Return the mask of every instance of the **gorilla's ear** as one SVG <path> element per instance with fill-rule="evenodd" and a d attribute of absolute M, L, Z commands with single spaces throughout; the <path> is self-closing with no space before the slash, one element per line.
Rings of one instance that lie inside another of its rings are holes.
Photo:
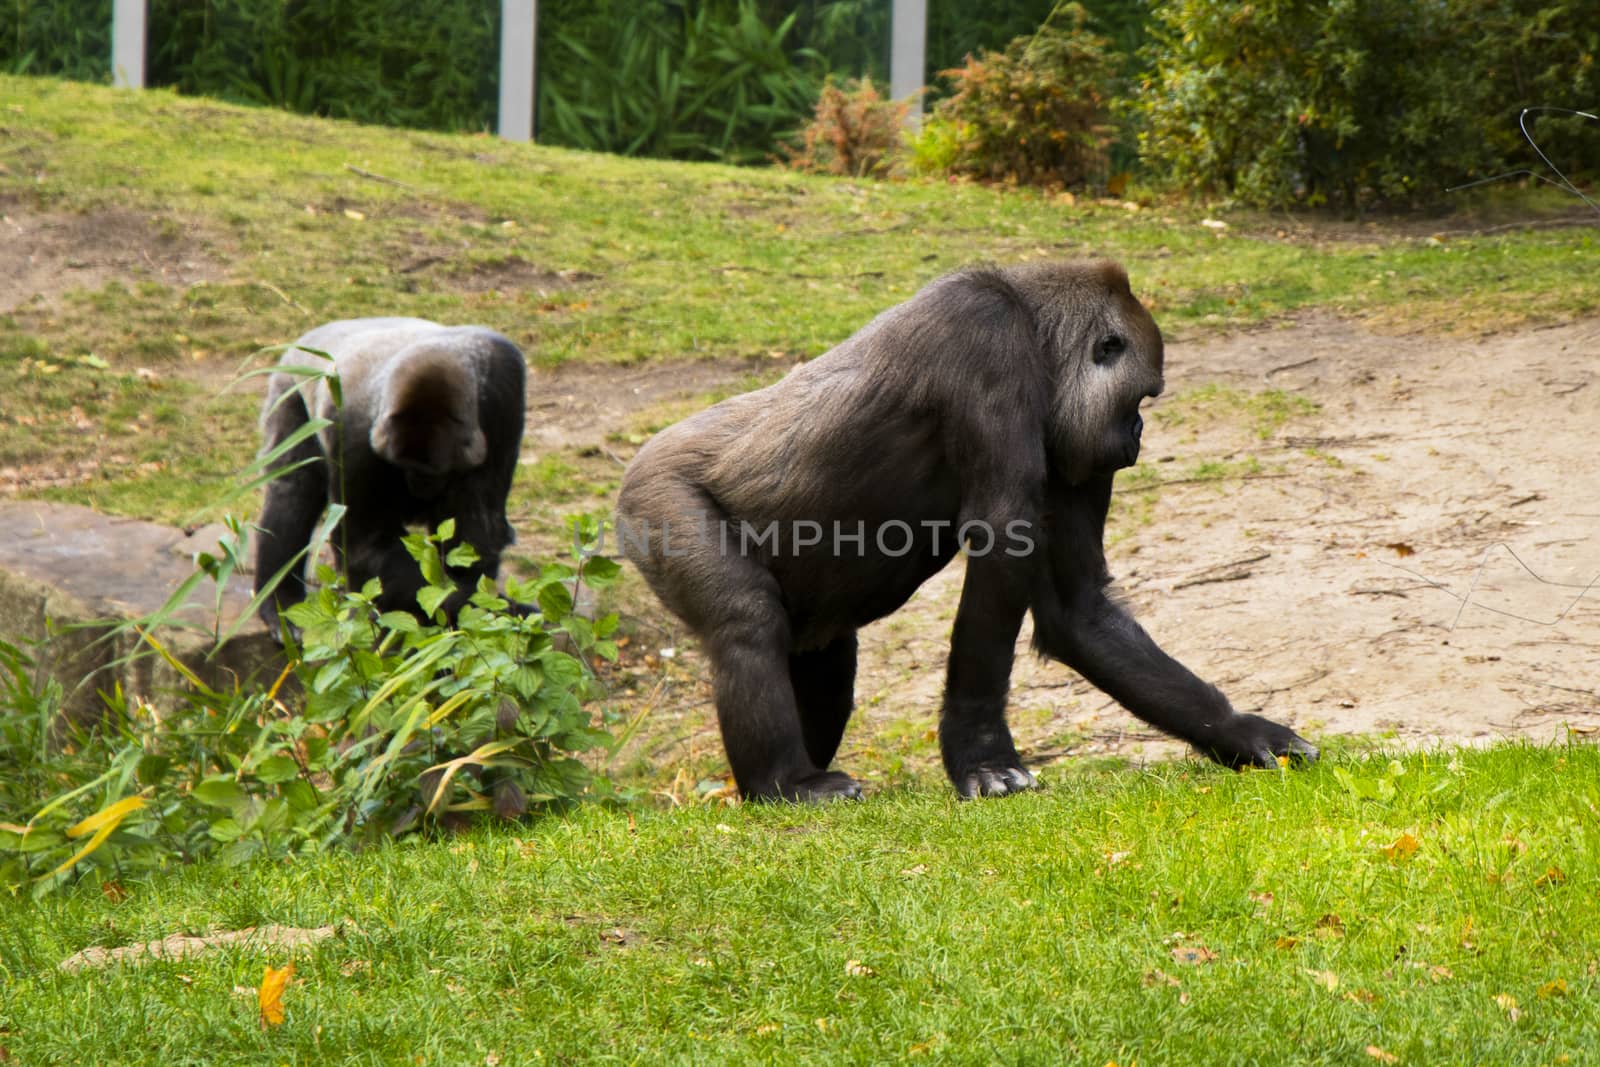
<path fill-rule="evenodd" d="M 395 439 L 395 432 L 393 427 L 394 417 L 386 413 L 372 425 L 368 438 L 370 448 L 375 454 L 392 463 L 397 462 L 396 458 L 399 454 Z"/>
<path fill-rule="evenodd" d="M 466 469 L 476 468 L 486 461 L 488 447 L 486 438 L 480 427 L 473 427 L 461 455 L 461 468 Z"/>

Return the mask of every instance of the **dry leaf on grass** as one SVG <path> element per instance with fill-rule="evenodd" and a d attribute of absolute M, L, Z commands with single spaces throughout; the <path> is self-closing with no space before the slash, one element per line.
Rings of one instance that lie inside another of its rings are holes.
<path fill-rule="evenodd" d="M 1566 875 L 1557 867 L 1553 865 L 1547 868 L 1546 872 L 1534 880 L 1535 887 L 1543 888 L 1549 886 L 1563 884 L 1566 880 Z"/>
<path fill-rule="evenodd" d="M 1340 983 L 1338 977 L 1334 972 L 1323 970 L 1317 970 L 1307 969 L 1305 973 L 1316 983 L 1330 992 L 1335 991 Z"/>
<path fill-rule="evenodd" d="M 1402 833 L 1393 843 L 1381 847 L 1380 851 L 1388 859 L 1395 862 L 1408 859 L 1417 852 L 1420 846 L 1418 839 L 1409 833 Z"/>
<path fill-rule="evenodd" d="M 1506 1014 L 1510 1022 L 1516 1023 L 1520 1017 L 1520 1011 L 1516 998 L 1508 993 L 1499 993 L 1494 996 L 1494 1001 Z"/>
<path fill-rule="evenodd" d="M 1212 963 L 1218 958 L 1217 954 L 1202 944 L 1182 945 L 1174 947 L 1171 951 L 1171 955 L 1176 962 L 1187 965 L 1196 966 Z"/>
<path fill-rule="evenodd" d="M 1314 933 L 1320 937 L 1342 937 L 1345 933 L 1345 926 L 1341 917 L 1333 913 L 1328 913 L 1320 917 L 1314 925 Z"/>
<path fill-rule="evenodd" d="M 1400 1058 L 1396 1055 L 1389 1052 L 1376 1045 L 1368 1045 L 1365 1050 L 1367 1055 L 1382 1063 L 1389 1064 L 1397 1063 Z"/>

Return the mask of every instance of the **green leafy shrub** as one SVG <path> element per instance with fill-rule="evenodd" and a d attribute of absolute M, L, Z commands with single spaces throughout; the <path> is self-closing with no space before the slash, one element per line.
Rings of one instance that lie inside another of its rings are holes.
<path fill-rule="evenodd" d="M 60 688 L 35 684 L 22 651 L 0 643 L 0 837 L 0 886 L 44 892 L 80 874 L 101 879 L 212 856 L 236 863 L 258 855 L 274 857 L 459 824 L 477 815 L 509 818 L 606 788 L 576 756 L 611 740 L 585 706 L 596 688 L 590 657 L 616 658 L 614 614 L 592 621 L 574 612 L 574 589 L 608 586 L 619 570 L 614 562 L 588 552 L 600 534 L 593 519 L 574 524 L 574 564 L 548 565 L 529 583 L 507 583 L 513 597 L 538 604 L 543 616 L 516 617 L 486 578 L 451 628 L 441 615 L 423 623 L 407 612 L 377 613 L 378 583 L 348 591 L 323 567 L 320 590 L 286 615 L 303 633 L 285 674 L 271 684 L 217 692 L 169 657 L 189 686 L 168 705 L 111 695 L 105 725 L 63 746 L 49 743 Z M 440 556 L 455 531 L 447 522 L 436 532 L 405 539 L 427 582 L 418 602 L 431 615 L 452 591 L 445 567 L 470 564 L 472 550 L 463 544 Z"/>
<path fill-rule="evenodd" d="M 816 94 L 815 53 L 786 45 L 797 18 L 792 12 L 774 27 L 762 19 L 756 0 L 668 0 L 656 5 L 613 2 L 595 5 L 586 17 L 563 29 L 558 20 L 550 26 L 540 93 L 540 141 L 620 154 L 745 163 L 766 162 L 778 149 L 782 138 L 803 123 Z"/>
<path fill-rule="evenodd" d="M 787 165 L 797 170 L 851 177 L 885 177 L 891 172 L 903 141 L 903 127 L 911 105 L 909 100 L 895 101 L 883 98 L 869 77 L 839 85 L 829 79 L 820 93 L 811 122 L 801 132 L 798 143 L 785 148 Z"/>
<path fill-rule="evenodd" d="M 955 90 L 937 105 L 925 123 L 914 156 L 927 165 L 942 163 L 948 172 L 988 180 L 1054 186 L 1082 186 L 1105 176 L 1111 128 L 1107 123 L 1107 98 L 1115 68 L 1104 39 L 1086 30 L 1087 12 L 1078 3 L 1061 3 L 1034 35 L 1013 39 L 1002 51 L 970 55 L 962 67 L 941 72 Z"/>
<path fill-rule="evenodd" d="M 1568 103 L 1575 91 L 1592 101 L 1600 86 L 1594 60 L 1600 28 L 1579 16 L 1579 5 L 1507 0 L 1454 0 L 1420 5 L 1409 0 L 1264 0 L 1244 6 L 1222 0 L 1168 0 L 1156 8 L 1149 52 L 1153 67 L 1135 107 L 1145 126 L 1140 140 L 1144 162 L 1177 187 L 1264 206 L 1331 205 L 1350 210 L 1367 204 L 1424 205 L 1442 200 L 1448 187 L 1503 170 L 1532 155 L 1519 145 L 1514 116 L 1527 104 Z M 1587 156 L 1600 160 L 1600 143 Z"/>

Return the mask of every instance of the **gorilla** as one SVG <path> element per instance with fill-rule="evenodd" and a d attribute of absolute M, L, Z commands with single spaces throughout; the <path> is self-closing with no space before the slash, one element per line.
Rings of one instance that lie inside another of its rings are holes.
<path fill-rule="evenodd" d="M 502 551 L 514 538 L 504 507 L 519 457 L 524 421 L 525 360 L 520 350 L 502 334 L 479 326 L 449 327 L 415 318 L 368 318 L 325 323 L 296 340 L 270 378 L 261 416 L 264 455 L 278 447 L 314 415 L 330 423 L 274 460 L 270 469 L 283 472 L 267 485 L 253 573 L 258 594 L 306 547 L 327 504 L 343 503 L 347 509 L 334 540 L 336 556 L 354 589 L 375 577 L 382 581 L 379 609 L 419 612 L 416 596 L 422 585 L 421 571 L 400 541 L 410 524 L 434 527 L 449 517 L 456 521 L 456 541 L 470 543 L 481 557 L 473 566 L 449 570 L 457 589 L 441 606 L 452 618 L 475 590 L 479 576 L 496 577 Z M 304 560 L 288 570 L 261 608 L 261 619 L 277 635 L 280 610 L 305 598 Z M 324 375 L 295 374 L 286 367 L 336 373 L 339 393 Z"/>
<path fill-rule="evenodd" d="M 1118 265 L 1104 262 L 965 269 L 937 280 L 839 345 L 767 388 L 724 401 L 654 435 L 625 471 L 618 507 L 619 544 L 661 600 L 699 636 L 710 659 L 719 727 L 738 788 L 746 798 L 810 801 L 861 795 L 859 783 L 830 767 L 852 709 L 858 628 L 894 611 L 963 547 L 969 559 L 951 641 L 939 729 L 944 767 L 962 797 L 1004 795 L 1037 785 L 1018 755 L 1004 715 L 1015 644 L 1024 613 L 1032 611 L 1035 650 L 1069 665 L 1140 718 L 1223 764 L 1277 766 L 1278 756 L 1314 761 L 1318 750 L 1283 725 L 1234 710 L 1222 694 L 1163 652 L 1109 593 L 1102 537 L 1115 471 L 1136 462 L 1143 423 L 1138 407 L 1163 389 L 1163 338 Z"/>

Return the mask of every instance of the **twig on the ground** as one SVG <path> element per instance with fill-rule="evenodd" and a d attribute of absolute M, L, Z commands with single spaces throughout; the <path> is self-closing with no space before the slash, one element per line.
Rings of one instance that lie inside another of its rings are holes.
<path fill-rule="evenodd" d="M 1271 687 L 1266 690 L 1266 695 L 1270 696 L 1313 683 L 1329 676 L 1332 672 L 1328 668 L 1313 670 L 1305 676 L 1277 687 Z"/>
<path fill-rule="evenodd" d="M 1264 378 L 1270 379 L 1275 374 L 1295 369 L 1309 365 L 1318 361 L 1321 358 L 1313 356 L 1299 361 L 1275 367 L 1265 372 Z"/>
<path fill-rule="evenodd" d="M 1270 552 L 1263 551 L 1254 555 L 1238 560 L 1208 568 L 1201 572 L 1197 576 L 1178 583 L 1173 586 L 1174 591 L 1195 586 L 1240 580 L 1249 577 L 1252 573 L 1248 568 L 1249 564 L 1261 561 L 1270 557 Z"/>
<path fill-rule="evenodd" d="M 410 274 L 421 270 L 429 266 L 446 261 L 448 257 L 440 255 L 428 255 L 397 269 L 398 274 Z"/>
<path fill-rule="evenodd" d="M 364 169 L 353 164 L 346 163 L 344 168 L 357 175 L 372 180 L 402 188 L 415 192 L 421 191 L 417 187 L 396 179 Z"/>

